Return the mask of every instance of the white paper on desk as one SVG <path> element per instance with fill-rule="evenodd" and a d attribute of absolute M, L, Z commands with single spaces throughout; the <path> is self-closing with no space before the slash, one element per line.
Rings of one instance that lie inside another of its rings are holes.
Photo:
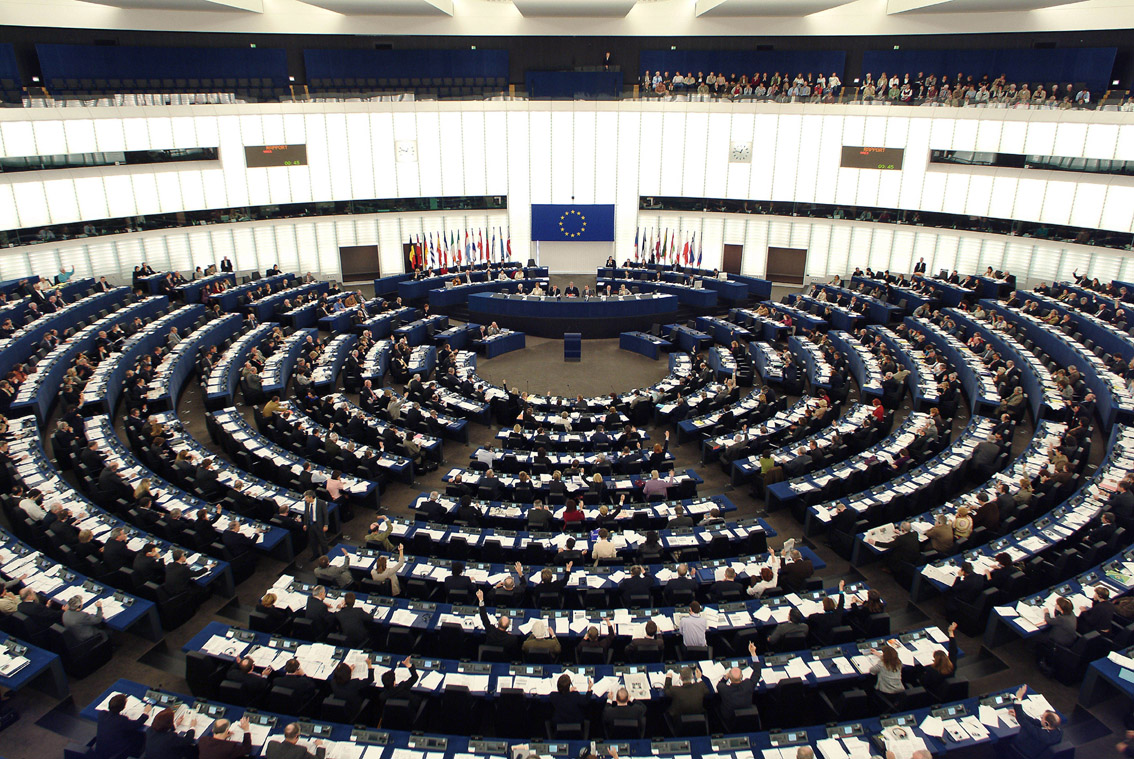
<path fill-rule="evenodd" d="M 812 672 L 807 663 L 798 657 L 793 657 L 786 666 L 786 670 L 789 677 L 805 678 Z"/>
<path fill-rule="evenodd" d="M 711 683 L 716 683 L 722 680 L 728 672 L 727 668 L 723 665 L 717 662 L 710 660 L 705 660 L 698 662 L 704 678 Z"/>
<path fill-rule="evenodd" d="M 810 662 L 807 665 L 813 675 L 817 678 L 821 679 L 829 677 L 830 673 L 822 661 L 815 660 Z"/>
<path fill-rule="evenodd" d="M 791 611 L 791 607 L 785 605 L 777 608 L 771 612 L 771 618 L 778 623 L 784 623 L 788 621 Z"/>
<path fill-rule="evenodd" d="M 417 619 L 417 615 L 405 609 L 396 609 L 391 615 L 389 620 L 391 624 L 406 627 L 411 627 Z"/>
<path fill-rule="evenodd" d="M 784 679 L 788 679 L 788 674 L 784 671 L 773 669 L 764 669 L 761 674 L 761 678 L 763 682 L 769 685 L 774 685 Z"/>
<path fill-rule="evenodd" d="M 891 739 L 884 741 L 887 751 L 893 752 L 894 759 L 909 759 L 916 751 L 925 750 L 928 754 L 928 748 L 923 739 L 915 736 L 902 739 Z"/>
<path fill-rule="evenodd" d="M 344 741 L 332 741 L 324 743 L 327 759 L 361 759 L 368 746 Z"/>
<path fill-rule="evenodd" d="M 600 698 L 604 697 L 609 693 L 616 693 L 620 685 L 620 679 L 616 676 L 604 676 L 594 683 L 592 691 L 593 695 Z"/>
<path fill-rule="evenodd" d="M 969 714 L 959 720 L 960 724 L 966 731 L 973 740 L 979 741 L 988 739 L 990 734 L 988 730 L 976 716 Z"/>
<path fill-rule="evenodd" d="M 978 713 L 980 722 L 987 727 L 998 727 L 1001 722 L 997 710 L 987 705 L 981 704 L 978 708 Z"/>
<path fill-rule="evenodd" d="M 442 685 L 445 679 L 445 675 L 439 671 L 433 670 L 421 677 L 418 683 L 418 686 L 427 690 L 435 690 Z"/>
<path fill-rule="evenodd" d="M 942 723 L 944 731 L 953 741 L 958 742 L 969 739 L 969 734 L 958 720 L 949 720 Z"/>
<path fill-rule="evenodd" d="M 1107 657 L 1109 660 L 1126 669 L 1134 669 L 1134 660 L 1116 651 L 1112 651 Z"/>
<path fill-rule="evenodd" d="M 850 660 L 845 657 L 839 656 L 828 661 L 828 664 L 832 666 L 841 674 L 848 675 L 852 675 L 856 673 L 855 667 Z"/>
<path fill-rule="evenodd" d="M 942 737 L 944 733 L 944 722 L 938 717 L 930 715 L 923 720 L 919 727 L 921 731 L 927 735 L 938 738 Z"/>
<path fill-rule="evenodd" d="M 248 644 L 237 640 L 218 635 L 214 635 L 201 646 L 201 650 L 211 655 L 218 656 L 226 656 L 237 658 L 249 648 Z"/>
<path fill-rule="evenodd" d="M 823 759 L 849 759 L 849 754 L 844 748 L 841 742 L 836 738 L 827 738 L 816 741 L 816 747 Z"/>
<path fill-rule="evenodd" d="M 1051 705 L 1043 695 L 1033 693 L 1023 700 L 1022 705 L 1024 713 L 1038 720 L 1041 719 L 1044 712 L 1049 710 L 1053 710 Z"/>
<path fill-rule="evenodd" d="M 254 747 L 262 747 L 270 734 L 272 727 L 269 725 L 251 724 L 249 730 L 251 737 L 251 742 Z M 237 722 L 231 726 L 232 735 L 230 740 L 240 743 L 243 740 L 244 732 Z M 282 734 L 280 738 L 282 741 Z"/>

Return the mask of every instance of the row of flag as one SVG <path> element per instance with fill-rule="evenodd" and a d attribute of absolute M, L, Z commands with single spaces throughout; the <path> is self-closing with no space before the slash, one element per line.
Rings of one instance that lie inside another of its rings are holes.
<path fill-rule="evenodd" d="M 409 239 L 411 267 L 415 270 L 427 268 L 431 269 L 490 263 L 499 263 L 512 260 L 512 249 L 510 235 L 506 236 L 502 228 L 489 229 L 463 230 L 463 242 L 461 232 L 456 231 L 419 234 Z"/>
<path fill-rule="evenodd" d="M 697 241 L 696 232 L 682 242 L 678 241 L 678 233 L 670 230 L 640 229 L 636 231 L 634 246 L 634 262 L 681 264 L 685 266 L 695 266 L 700 268 L 703 260 L 703 245 Z"/>

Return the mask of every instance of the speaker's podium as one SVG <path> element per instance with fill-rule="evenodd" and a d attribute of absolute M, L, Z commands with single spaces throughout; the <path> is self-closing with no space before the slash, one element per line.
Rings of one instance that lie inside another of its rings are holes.
<path fill-rule="evenodd" d="M 564 333 L 564 361 L 581 361 L 581 333 Z"/>

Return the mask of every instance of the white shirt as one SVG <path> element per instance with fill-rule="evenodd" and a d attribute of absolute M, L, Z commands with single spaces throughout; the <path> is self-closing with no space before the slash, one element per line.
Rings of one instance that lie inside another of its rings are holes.
<path fill-rule="evenodd" d="M 46 515 L 46 511 L 40 505 L 30 498 L 24 498 L 19 502 L 18 506 L 34 520 L 42 520 Z"/>

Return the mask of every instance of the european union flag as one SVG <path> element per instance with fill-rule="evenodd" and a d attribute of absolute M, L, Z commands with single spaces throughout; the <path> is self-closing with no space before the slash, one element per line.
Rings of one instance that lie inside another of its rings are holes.
<path fill-rule="evenodd" d="M 572 241 L 585 242 L 614 241 L 614 205 L 578 205 L 532 204 L 532 240 L 545 241 Z"/>

